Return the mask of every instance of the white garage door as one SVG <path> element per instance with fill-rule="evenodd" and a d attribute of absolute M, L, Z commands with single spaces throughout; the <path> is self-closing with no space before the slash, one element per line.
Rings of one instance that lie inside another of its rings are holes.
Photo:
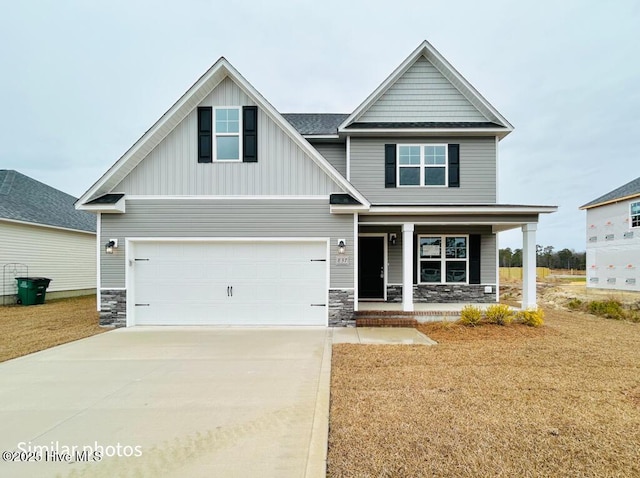
<path fill-rule="evenodd" d="M 133 294 L 131 324 L 140 325 L 327 325 L 327 242 L 134 242 L 130 251 Z"/>

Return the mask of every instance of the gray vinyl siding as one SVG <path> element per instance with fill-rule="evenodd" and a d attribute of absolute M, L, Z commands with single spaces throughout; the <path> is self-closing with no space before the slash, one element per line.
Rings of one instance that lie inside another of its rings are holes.
<path fill-rule="evenodd" d="M 496 284 L 497 271 L 496 252 L 496 235 L 491 232 L 491 227 L 485 226 L 416 226 L 414 242 L 417 252 L 417 236 L 422 235 L 481 234 L 481 284 Z M 397 239 L 396 246 L 388 244 L 388 274 L 387 283 L 392 284 L 402 284 L 402 231 L 400 226 L 376 226 L 364 227 L 360 226 L 359 233 L 397 233 Z M 417 260 L 414 254 L 414 263 L 417 268 Z"/>
<path fill-rule="evenodd" d="M 477 121 L 483 122 L 487 120 L 452 83 L 422 55 L 358 120 L 362 122 L 416 122 Z"/>
<path fill-rule="evenodd" d="M 312 143 L 321 155 L 331 163 L 333 167 L 337 169 L 345 178 L 346 176 L 346 143 Z"/>
<path fill-rule="evenodd" d="M 258 163 L 227 162 L 197 163 L 197 109 L 193 109 L 112 191 L 135 195 L 325 195 L 335 192 L 341 192 L 341 188 L 263 111 L 259 109 L 258 122 Z M 198 106 L 243 106 L 256 104 L 227 76 Z"/>
<path fill-rule="evenodd" d="M 466 138 L 351 138 L 351 182 L 372 204 L 412 204 L 425 203 L 429 204 L 496 203 L 496 140 L 492 137 L 482 137 Z M 435 144 L 460 144 L 460 187 L 455 188 L 437 187 L 407 187 L 385 188 L 385 144 Z"/>
<path fill-rule="evenodd" d="M 102 214 L 102 238 L 118 238 L 123 247 L 126 238 L 137 237 L 288 237 L 313 237 L 330 238 L 330 286 L 336 288 L 353 288 L 353 261 L 347 266 L 336 266 L 335 261 L 337 239 L 344 238 L 347 242 L 347 255 L 353 244 L 353 215 L 330 215 L 328 200 L 208 200 L 186 199 L 181 200 L 128 200 L 126 214 Z M 125 248 L 120 246 L 114 255 L 101 254 L 102 288 L 125 287 Z"/>

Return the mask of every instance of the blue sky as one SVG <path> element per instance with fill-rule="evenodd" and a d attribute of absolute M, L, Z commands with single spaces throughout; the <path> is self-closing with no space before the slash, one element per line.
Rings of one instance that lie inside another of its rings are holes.
<path fill-rule="evenodd" d="M 538 235 L 539 244 L 585 250 L 584 213 L 577 207 L 639 176 L 640 118 L 640 2 L 631 1 L 438 1 L 318 1 L 222 2 L 184 0 L 179 2 L 125 1 L 40 1 L 3 3 L 0 19 L 0 106 L 0 168 L 14 169 L 78 197 L 126 151 L 217 58 L 224 56 L 281 112 L 351 112 L 424 38 L 433 44 L 517 129 L 500 143 L 499 199 L 501 203 L 559 205 L 559 212 L 541 219 Z M 501 234 L 501 246 L 520 247 L 521 234 L 517 231 Z"/>

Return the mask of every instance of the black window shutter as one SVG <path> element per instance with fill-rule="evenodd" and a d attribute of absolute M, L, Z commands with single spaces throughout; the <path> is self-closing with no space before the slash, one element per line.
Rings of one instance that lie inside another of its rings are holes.
<path fill-rule="evenodd" d="M 469 236 L 469 284 L 481 284 L 481 235 L 477 234 L 473 234 Z"/>
<path fill-rule="evenodd" d="M 414 285 L 418 284 L 418 276 L 419 262 L 420 261 L 416 262 L 415 258 L 420 256 L 419 255 L 419 238 L 417 234 L 414 234 L 414 239 L 413 237 L 415 247 L 414 248 L 414 252 L 415 256 L 412 258 L 413 270 L 413 283 Z"/>
<path fill-rule="evenodd" d="M 198 125 L 198 163 L 212 163 L 212 107 L 198 107 L 197 111 Z"/>
<path fill-rule="evenodd" d="M 396 144 L 385 144 L 385 188 L 396 188 Z"/>
<path fill-rule="evenodd" d="M 449 164 L 448 179 L 448 187 L 460 187 L 460 173 L 459 150 L 459 144 L 448 144 L 448 160 Z"/>
<path fill-rule="evenodd" d="M 243 162 L 258 162 L 258 151 L 257 147 L 258 137 L 258 113 L 257 106 L 243 106 Z"/>

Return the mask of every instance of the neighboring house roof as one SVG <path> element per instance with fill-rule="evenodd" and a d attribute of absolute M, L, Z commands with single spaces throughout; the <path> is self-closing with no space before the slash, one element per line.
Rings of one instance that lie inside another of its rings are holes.
<path fill-rule="evenodd" d="M 621 200 L 640 196 L 640 177 L 639 177 L 611 191 L 581 206 L 580 209 L 587 209 L 598 206 Z"/>
<path fill-rule="evenodd" d="M 67 229 L 96 233 L 96 220 L 94 215 L 83 211 L 77 211 L 74 207 L 75 198 L 74 197 L 13 170 L 0 170 L 0 220 L 16 221 Z"/>
<path fill-rule="evenodd" d="M 350 114 L 322 113 L 283 113 L 282 116 L 293 125 L 300 134 L 305 135 L 336 135 L 338 131 L 338 127 Z"/>
<path fill-rule="evenodd" d="M 497 125 L 499 130 L 503 130 L 503 136 L 513 130 L 513 126 L 434 48 L 429 42 L 425 41 L 406 59 L 402 62 L 382 84 L 342 122 L 337 130 L 342 131 L 360 119 L 384 94 L 400 78 L 415 64 L 418 59 L 424 56 L 441 74 L 445 76 L 454 87 L 490 122 Z"/>
<path fill-rule="evenodd" d="M 364 204 L 369 204 L 365 197 L 350 183 L 270 104 L 225 58 L 221 57 L 172 107 L 93 185 L 77 200 L 77 207 L 82 208 L 89 201 L 110 192 L 125 177 L 210 93 L 227 77 L 231 78 L 289 137 L 334 181 L 347 193 L 352 195 Z"/>

